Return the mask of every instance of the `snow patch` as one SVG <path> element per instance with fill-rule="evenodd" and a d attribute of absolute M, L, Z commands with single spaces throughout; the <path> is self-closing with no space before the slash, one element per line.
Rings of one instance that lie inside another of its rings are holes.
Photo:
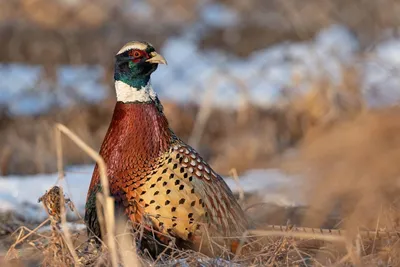
<path fill-rule="evenodd" d="M 298 76 L 302 82 L 296 90 L 303 91 L 307 90 L 316 78 L 327 77 L 337 84 L 342 80 L 342 64 L 349 64 L 354 60 L 359 49 L 358 41 L 347 28 L 338 25 L 334 25 L 321 31 L 313 41 L 305 42 L 278 44 L 262 50 L 256 51 L 247 58 L 237 58 L 232 55 L 228 56 L 221 52 L 205 52 L 196 50 L 196 41 L 182 37 L 170 38 L 161 50 L 161 54 L 170 61 L 170 66 L 178 66 L 173 72 L 168 68 L 158 70 L 153 76 L 154 89 L 159 92 L 160 96 L 174 100 L 183 101 L 191 100 L 195 102 L 201 101 L 200 95 L 205 95 L 204 91 L 210 89 L 214 90 L 214 96 L 213 103 L 218 106 L 231 107 L 238 107 L 244 94 L 248 96 L 250 102 L 260 105 L 270 105 L 279 100 L 282 89 L 292 86 L 294 76 Z M 185 68 L 178 68 L 184 63 Z M 231 78 L 235 77 L 240 83 Z"/>
<path fill-rule="evenodd" d="M 47 217 L 47 214 L 43 208 L 42 204 L 38 203 L 38 199 L 49 189 L 53 186 L 57 184 L 58 174 L 37 174 L 39 175 L 25 176 L 14 176 L 0 177 L 0 211 L 14 211 L 29 219 L 40 221 Z M 87 192 L 93 170 L 93 166 L 80 166 L 66 169 L 66 176 L 64 180 L 58 184 L 63 186 L 66 196 L 73 201 L 77 210 L 82 213 L 84 210 Z M 74 217 L 75 215 L 71 212 L 70 216 Z"/>
<path fill-rule="evenodd" d="M 391 105 L 397 103 L 400 99 L 400 38 L 396 39 L 391 39 L 382 42 L 376 46 L 374 50 L 371 51 L 370 56 L 362 67 L 363 69 L 363 85 L 367 101 L 372 107 L 376 106 Z"/>
<path fill-rule="evenodd" d="M 57 68 L 55 78 L 54 85 L 51 81 L 43 79 L 43 69 L 38 66 L 27 66 L 19 64 L 0 64 L 0 106 L 6 106 L 12 115 L 16 115 L 39 114 L 45 112 L 50 108 L 54 106 L 59 106 L 63 107 L 72 105 L 80 101 L 96 102 L 103 99 L 107 96 L 107 89 L 101 82 L 104 70 L 99 66 L 62 66 Z"/>
<path fill-rule="evenodd" d="M 397 102 L 400 98 L 400 39 L 389 39 L 377 44 L 375 48 L 369 51 L 368 57 L 361 57 L 360 45 L 354 35 L 345 26 L 333 25 L 318 32 L 313 40 L 302 42 L 286 42 L 253 52 L 248 58 L 240 58 L 217 50 L 203 51 L 198 49 L 198 39 L 193 31 L 189 34 L 169 38 L 162 47 L 157 49 L 169 62 L 168 68 L 159 68 L 152 76 L 153 87 L 162 100 L 167 99 L 180 102 L 191 101 L 201 103 L 206 91 L 213 91 L 212 104 L 227 108 L 237 108 L 244 98 L 257 105 L 268 106 L 284 99 L 283 91 L 288 92 L 288 88 L 297 95 L 306 92 L 316 80 L 322 77 L 330 79 L 333 84 L 340 84 L 343 73 L 343 66 L 355 66 L 362 74 L 362 88 L 368 104 L 372 106 L 392 104 Z M 44 112 L 53 105 L 64 106 L 73 104 L 76 99 L 83 99 L 87 101 L 99 101 L 105 97 L 107 91 L 100 81 L 104 70 L 99 66 L 63 67 L 57 68 L 57 77 L 59 84 L 55 89 L 53 85 L 39 80 L 42 69 L 38 67 L 31 67 L 15 64 L 8 65 L 0 64 L 0 105 L 8 106 L 12 114 L 27 114 Z M 232 21 L 234 16 L 226 9 L 227 18 L 216 22 L 223 24 L 223 20 Z M 222 10 L 224 7 L 212 6 L 213 10 Z M 213 18 L 207 17 L 206 21 L 213 23 Z M 212 17 L 214 11 L 206 15 Z"/>

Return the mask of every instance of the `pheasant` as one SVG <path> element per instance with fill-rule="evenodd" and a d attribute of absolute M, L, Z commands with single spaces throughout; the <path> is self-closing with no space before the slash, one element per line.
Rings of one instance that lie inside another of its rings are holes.
<path fill-rule="evenodd" d="M 150 77 L 160 64 L 167 64 L 166 60 L 149 43 L 136 41 L 125 44 L 115 56 L 115 71 L 114 76 L 117 101 L 111 122 L 99 152 L 107 165 L 107 172 L 110 188 L 110 194 L 114 197 L 116 207 L 135 225 L 142 225 L 147 233 L 157 240 L 153 243 L 168 245 L 172 237 L 178 247 L 199 251 L 207 255 L 214 256 L 227 249 L 234 252 L 237 241 L 225 237 L 240 236 L 248 226 L 244 213 L 226 183 L 193 148 L 186 144 L 169 128 L 168 121 L 163 112 L 163 107 L 150 82 Z M 96 193 L 101 191 L 98 166 L 95 166 L 87 197 L 85 217 L 89 235 L 95 235 L 101 238 L 100 226 L 96 211 Z M 151 241 L 141 246 L 156 255 L 166 248 L 153 248 Z M 208 237 L 215 237 L 212 242 Z"/>

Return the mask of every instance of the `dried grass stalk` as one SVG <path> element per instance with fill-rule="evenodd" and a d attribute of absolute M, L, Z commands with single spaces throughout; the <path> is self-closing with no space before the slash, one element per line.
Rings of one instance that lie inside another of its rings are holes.
<path fill-rule="evenodd" d="M 110 252 L 111 258 L 111 262 L 113 267 L 118 267 L 118 258 L 115 241 L 115 229 L 114 206 L 114 201 L 109 192 L 109 187 L 107 175 L 106 165 L 104 161 L 100 155 L 95 151 L 91 148 L 81 139 L 63 124 L 56 124 L 55 127 L 56 131 L 57 153 L 58 157 L 59 179 L 63 178 L 62 169 L 62 152 L 61 133 L 65 134 L 68 137 L 80 148 L 86 153 L 93 159 L 95 160 L 98 165 L 99 169 L 101 183 L 103 190 L 99 195 L 103 200 L 103 204 L 101 207 L 103 209 L 105 227 L 107 231 L 107 245 Z M 99 209 L 100 207 L 96 207 Z"/>

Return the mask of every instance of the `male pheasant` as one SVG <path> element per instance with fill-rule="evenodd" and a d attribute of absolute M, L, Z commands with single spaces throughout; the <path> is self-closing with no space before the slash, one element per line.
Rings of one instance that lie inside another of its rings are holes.
<path fill-rule="evenodd" d="M 170 236 L 174 238 L 178 246 L 199 251 L 208 255 L 215 256 L 222 251 L 217 248 L 234 249 L 236 242 L 224 237 L 240 236 L 248 225 L 243 212 L 224 180 L 208 165 L 196 151 L 177 137 L 169 127 L 160 102 L 150 83 L 150 77 L 160 64 L 166 64 L 165 59 L 155 51 L 151 44 L 144 42 L 131 42 L 123 46 L 116 56 L 114 77 L 117 101 L 111 123 L 100 150 L 100 154 L 106 162 L 111 195 L 115 198 L 115 205 L 135 224 L 144 225 L 144 229 L 160 243 L 168 244 Z M 100 227 L 96 211 L 96 193 L 101 190 L 98 167 L 96 165 L 87 196 L 85 219 L 90 233 L 101 237 Z M 160 253 L 164 248 L 157 251 L 153 248 L 145 247 L 154 254 Z M 150 246 L 150 242 L 143 246 Z M 216 238 L 211 241 L 209 237 Z"/>

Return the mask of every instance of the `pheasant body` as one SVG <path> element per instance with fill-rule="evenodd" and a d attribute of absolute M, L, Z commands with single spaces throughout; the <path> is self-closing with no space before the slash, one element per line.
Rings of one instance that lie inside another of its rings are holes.
<path fill-rule="evenodd" d="M 216 251 L 207 236 L 220 237 L 239 236 L 248 226 L 242 210 L 236 201 L 232 193 L 222 178 L 217 174 L 211 168 L 194 149 L 184 143 L 169 129 L 168 122 L 162 111 L 162 107 L 156 95 L 149 93 L 149 97 L 140 95 L 140 99 L 146 101 L 118 101 L 116 105 L 111 123 L 100 150 L 100 154 L 106 162 L 111 194 L 115 199 L 116 206 L 135 224 L 141 224 L 149 232 L 154 230 L 156 238 L 163 243 L 168 244 L 171 236 L 181 242 L 183 247 L 199 250 L 206 254 L 212 254 Z M 88 194 L 85 217 L 89 230 L 97 236 L 101 235 L 95 204 L 96 193 L 101 190 L 98 169 L 96 165 L 93 175 Z M 232 242 L 228 240 L 219 239 L 221 245 L 229 247 L 234 246 Z M 137 91 L 135 97 L 140 93 L 146 93 Z M 145 86 L 140 90 L 146 90 Z"/>

